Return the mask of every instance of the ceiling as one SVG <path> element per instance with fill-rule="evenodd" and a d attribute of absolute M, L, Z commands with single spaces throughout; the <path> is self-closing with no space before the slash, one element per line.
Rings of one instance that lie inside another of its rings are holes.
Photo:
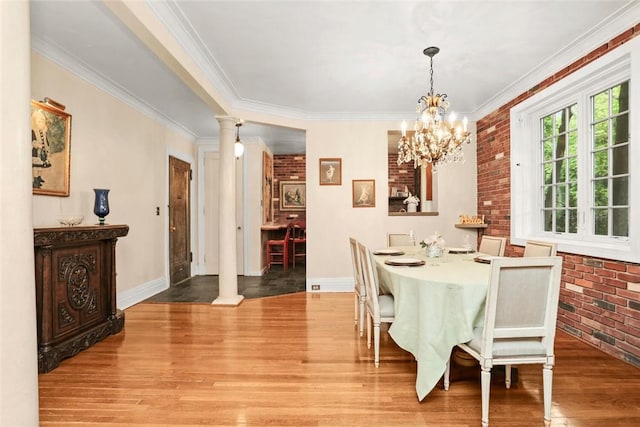
<path fill-rule="evenodd" d="M 434 58 L 434 90 L 448 94 L 453 110 L 476 120 L 639 21 L 639 1 L 592 0 L 502 1 L 451 0 L 433 1 L 155 1 L 145 3 L 198 66 L 224 102 L 236 111 L 257 112 L 276 118 L 270 123 L 244 123 L 240 137 L 259 137 L 277 154 L 305 152 L 305 130 L 279 126 L 292 120 L 413 120 L 416 100 L 429 90 L 428 60 L 421 51 L 432 44 L 442 49 Z M 112 12 L 113 6 L 99 1 L 33 1 L 31 5 L 32 49 L 133 106 L 196 139 L 218 137 L 218 125 L 210 102 L 191 90 L 191 83 L 182 79 Z"/>

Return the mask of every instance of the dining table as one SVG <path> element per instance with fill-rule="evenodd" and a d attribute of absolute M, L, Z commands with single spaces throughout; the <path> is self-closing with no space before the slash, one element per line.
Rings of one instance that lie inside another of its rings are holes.
<path fill-rule="evenodd" d="M 489 282 L 490 264 L 476 261 L 479 253 L 444 253 L 441 257 L 431 258 L 427 256 L 427 251 L 419 246 L 410 246 L 373 251 L 381 291 L 394 296 L 395 317 L 388 331 L 393 340 L 402 348 L 412 354 L 417 362 L 416 392 L 420 401 L 433 389 L 443 375 L 453 348 L 458 344 L 467 342 L 472 339 L 474 327 L 481 326 L 484 318 L 484 306 Z"/>

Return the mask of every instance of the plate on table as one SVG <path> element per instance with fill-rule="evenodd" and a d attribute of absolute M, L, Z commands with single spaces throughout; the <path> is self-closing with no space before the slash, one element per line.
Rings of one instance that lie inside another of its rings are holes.
<path fill-rule="evenodd" d="M 373 251 L 374 256 L 375 255 L 388 255 L 393 256 L 404 255 L 404 251 L 401 250 L 396 248 L 381 248 L 383 249 L 378 249 Z"/>
<path fill-rule="evenodd" d="M 468 249 L 460 247 L 452 247 L 450 248 L 449 249 L 449 253 L 452 254 L 462 254 L 473 253 L 476 251 L 472 249 Z"/>
<path fill-rule="evenodd" d="M 406 258 L 397 258 L 389 259 L 385 260 L 385 264 L 393 266 L 420 266 L 425 264 L 425 261 L 417 258 L 404 257 Z"/>
<path fill-rule="evenodd" d="M 502 258 L 503 257 L 486 255 L 482 255 L 474 258 L 474 261 L 481 263 L 489 264 L 491 263 L 493 259 L 500 258 Z"/>

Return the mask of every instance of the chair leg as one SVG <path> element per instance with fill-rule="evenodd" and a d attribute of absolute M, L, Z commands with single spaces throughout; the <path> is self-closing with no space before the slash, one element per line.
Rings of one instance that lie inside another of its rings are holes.
<path fill-rule="evenodd" d="M 510 389 L 511 383 L 511 365 L 505 365 L 505 385 L 507 389 Z"/>
<path fill-rule="evenodd" d="M 377 369 L 379 367 L 379 363 L 380 341 L 380 324 L 375 322 L 373 327 L 374 333 L 374 364 Z"/>
<path fill-rule="evenodd" d="M 543 368 L 543 386 L 544 416 L 544 422 L 545 426 L 549 426 L 551 422 L 551 412 L 552 390 L 552 365 L 545 364 Z"/>
<path fill-rule="evenodd" d="M 356 326 L 358 326 L 359 320 L 358 313 L 359 315 L 359 296 L 358 294 L 354 292 L 354 321 Z"/>
<path fill-rule="evenodd" d="M 450 382 L 450 359 L 447 361 L 444 374 L 443 379 L 444 390 L 447 391 L 449 390 Z"/>
<path fill-rule="evenodd" d="M 372 335 L 371 330 L 371 324 L 372 320 L 371 316 L 368 311 L 367 314 L 367 320 L 366 318 L 367 326 L 367 348 L 370 349 L 371 347 L 371 339 Z"/>
<path fill-rule="evenodd" d="M 483 366 L 481 374 L 481 394 L 482 416 L 482 427 L 488 427 L 489 423 L 489 399 L 491 379 L 491 372 L 490 368 L 484 368 Z"/>
<path fill-rule="evenodd" d="M 359 329 L 361 338 L 364 334 L 364 320 L 366 308 L 365 307 L 366 301 L 365 303 L 365 298 L 361 298 L 359 302 L 360 316 L 360 322 Z"/>

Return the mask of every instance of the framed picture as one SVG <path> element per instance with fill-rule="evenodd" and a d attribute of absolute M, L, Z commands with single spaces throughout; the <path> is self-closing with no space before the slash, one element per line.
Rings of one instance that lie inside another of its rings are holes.
<path fill-rule="evenodd" d="M 306 208 L 306 187 L 304 181 L 280 181 L 280 211 L 304 211 Z"/>
<path fill-rule="evenodd" d="M 273 211 L 273 161 L 271 155 L 267 152 L 263 150 L 263 161 L 262 174 L 263 178 L 262 189 L 263 217 L 263 224 L 272 223 L 274 218 Z"/>
<path fill-rule="evenodd" d="M 353 207 L 375 207 L 375 180 L 369 179 L 365 180 L 352 180 L 352 199 Z"/>
<path fill-rule="evenodd" d="M 33 194 L 57 196 L 69 196 L 70 164 L 71 115 L 65 112 L 63 105 L 53 102 L 44 103 L 31 100 L 31 107 L 32 168 L 32 182 Z"/>
<path fill-rule="evenodd" d="M 342 173 L 341 162 L 341 158 L 319 158 L 319 169 L 320 185 L 342 185 L 341 178 Z"/>

